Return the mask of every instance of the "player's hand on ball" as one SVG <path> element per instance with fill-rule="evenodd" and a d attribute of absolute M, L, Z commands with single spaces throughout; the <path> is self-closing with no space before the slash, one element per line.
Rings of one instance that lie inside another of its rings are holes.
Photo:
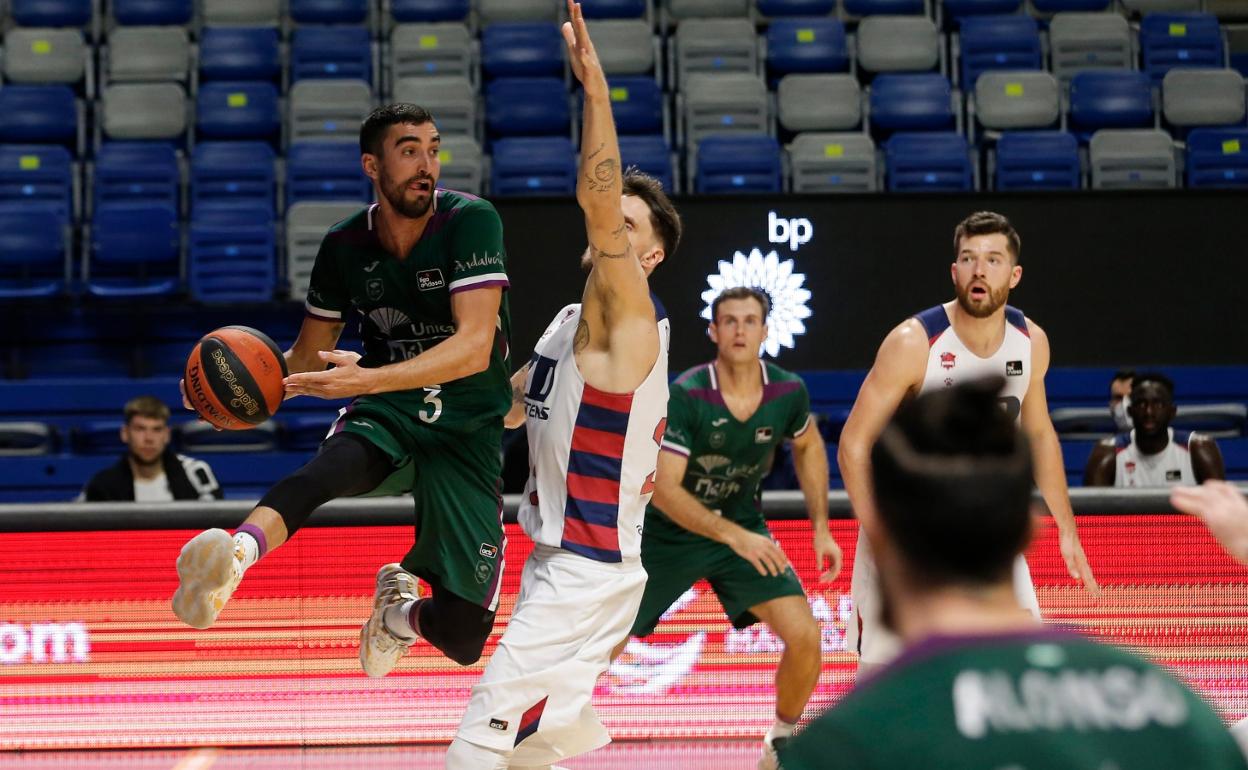
<path fill-rule="evenodd" d="M 1059 541 L 1062 555 L 1072 578 L 1082 583 L 1087 591 L 1094 597 L 1100 597 L 1100 589 L 1085 555 L 1077 532 L 1072 530 L 1061 533 Z"/>
<path fill-rule="evenodd" d="M 729 546 L 740 556 L 752 564 L 761 576 L 777 576 L 783 574 L 789 567 L 789 561 L 783 551 L 775 541 L 769 537 L 743 529 L 741 533 Z"/>
<path fill-rule="evenodd" d="M 816 558 L 816 565 L 818 569 L 822 569 L 826 558 L 828 569 L 820 574 L 820 580 L 824 582 L 832 582 L 841 571 L 843 563 L 843 556 L 842 549 L 829 532 L 824 531 L 815 533 L 813 544 Z"/>
<path fill-rule="evenodd" d="M 324 371 L 293 374 L 284 379 L 286 396 L 305 395 L 328 399 L 334 399 L 350 397 L 368 393 L 373 385 L 373 370 L 363 368 L 358 365 L 361 355 L 351 351 L 335 350 L 318 352 L 319 359 L 334 366 Z"/>

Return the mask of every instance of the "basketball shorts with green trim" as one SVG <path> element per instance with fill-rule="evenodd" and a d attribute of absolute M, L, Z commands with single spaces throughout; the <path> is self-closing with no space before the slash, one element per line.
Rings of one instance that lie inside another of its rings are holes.
<path fill-rule="evenodd" d="M 748 609 L 769 600 L 791 595 L 804 596 L 805 592 L 791 567 L 777 576 L 759 574 L 753 566 L 727 546 L 709 539 L 698 537 L 678 541 L 643 537 L 641 553 L 643 565 L 649 576 L 639 611 L 632 630 L 632 636 L 643 637 L 652 633 L 662 614 L 699 579 L 706 578 L 735 628 L 746 628 L 759 620 Z M 770 536 L 768 531 L 758 533 Z"/>
<path fill-rule="evenodd" d="M 504 562 L 505 539 L 502 526 L 501 469 L 501 443 L 503 427 L 501 418 L 482 425 L 478 419 L 472 426 L 430 425 L 416 422 L 381 399 L 365 396 L 358 398 L 342 410 L 330 430 L 330 435 L 345 431 L 365 438 L 390 456 L 395 471 L 364 497 L 398 495 L 411 492 L 415 506 L 415 543 L 401 562 L 405 569 L 491 611 L 497 610 Z"/>

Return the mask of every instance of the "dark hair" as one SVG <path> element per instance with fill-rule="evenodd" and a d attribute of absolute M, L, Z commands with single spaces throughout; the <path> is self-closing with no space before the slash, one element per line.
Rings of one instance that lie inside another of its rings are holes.
<path fill-rule="evenodd" d="M 900 407 L 871 450 L 872 476 L 880 522 L 910 567 L 931 584 L 993 584 L 1009 578 L 1014 559 L 1026 547 L 1030 534 L 1030 509 L 1033 480 L 1031 457 L 1026 438 L 998 402 L 1004 379 L 993 377 L 925 394 Z"/>
<path fill-rule="evenodd" d="M 665 258 L 671 258 L 679 245 L 683 228 L 681 219 L 659 180 L 633 167 L 629 167 L 625 172 L 622 179 L 622 194 L 637 197 L 647 205 L 651 215 L 651 226 L 657 235 L 665 253 Z"/>
<path fill-rule="evenodd" d="M 962 239 L 968 237 L 993 234 L 1002 234 L 1006 236 L 1014 264 L 1019 264 L 1021 260 L 1021 239 L 1017 232 L 1006 217 L 998 213 L 987 211 L 980 211 L 972 214 L 959 223 L 955 229 L 954 238 L 955 259 L 960 249 Z"/>
<path fill-rule="evenodd" d="M 1128 380 L 1134 380 L 1136 374 L 1133 369 L 1120 369 L 1115 372 L 1111 379 L 1111 388 L 1113 382 Z"/>
<path fill-rule="evenodd" d="M 382 156 L 384 149 L 383 139 L 389 128 L 394 125 L 403 124 L 420 125 L 434 121 L 430 112 L 424 108 L 411 103 L 393 103 L 376 108 L 369 114 L 361 125 L 359 139 L 361 153 Z"/>
<path fill-rule="evenodd" d="M 754 299 L 761 305 L 763 322 L 766 323 L 770 310 L 770 300 L 767 294 L 755 288 L 747 286 L 739 286 L 726 289 L 719 294 L 713 301 L 711 306 L 713 323 L 718 321 L 718 309 L 721 303 L 726 300 Z"/>
<path fill-rule="evenodd" d="M 1145 372 L 1136 375 L 1132 382 L 1132 390 L 1133 394 L 1135 390 L 1145 383 L 1153 383 L 1161 386 L 1167 393 L 1169 400 L 1173 402 L 1175 394 L 1175 387 L 1173 381 L 1167 376 L 1158 372 Z M 1132 395 L 1132 402 L 1137 399 Z"/>
<path fill-rule="evenodd" d="M 128 425 L 134 417 L 140 416 L 152 419 L 157 419 L 167 423 L 170 418 L 170 411 L 167 405 L 157 397 L 149 395 L 144 395 L 133 398 L 126 403 L 123 410 L 125 424 Z"/>

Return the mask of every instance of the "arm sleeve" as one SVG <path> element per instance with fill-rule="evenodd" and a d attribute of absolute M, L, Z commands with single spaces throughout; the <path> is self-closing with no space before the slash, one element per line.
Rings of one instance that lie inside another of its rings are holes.
<path fill-rule="evenodd" d="M 492 205 L 483 200 L 473 201 L 454 216 L 449 240 L 451 255 L 451 274 L 447 289 L 452 294 L 462 291 L 497 286 L 508 288 L 509 282 L 506 270 L 506 256 L 504 246 L 501 220 Z"/>
<path fill-rule="evenodd" d="M 313 266 L 305 306 L 306 313 L 313 318 L 328 321 L 337 321 L 342 319 L 350 304 L 349 288 L 337 257 L 337 251 L 330 242 L 334 233 L 329 233 L 322 241 Z"/>
<path fill-rule="evenodd" d="M 667 421 L 664 436 L 662 440 L 662 449 L 688 458 L 691 454 L 693 443 L 693 429 L 695 424 L 694 403 L 682 388 L 670 388 Z"/>
<path fill-rule="evenodd" d="M 791 439 L 797 437 L 812 427 L 809 393 L 804 383 L 799 380 L 799 388 L 793 397 L 791 413 L 785 431 L 785 437 Z"/>

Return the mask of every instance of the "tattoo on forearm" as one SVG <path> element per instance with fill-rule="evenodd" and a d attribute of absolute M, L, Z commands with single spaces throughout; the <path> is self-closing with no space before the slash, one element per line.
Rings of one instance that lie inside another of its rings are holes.
<path fill-rule="evenodd" d="M 587 155 L 587 160 L 591 160 L 600 153 L 605 147 L 605 143 L 601 143 L 598 147 Z"/>
<path fill-rule="evenodd" d="M 590 340 L 589 328 L 587 323 L 583 318 L 579 320 L 574 337 L 574 353 L 583 350 L 588 344 Z"/>
<path fill-rule="evenodd" d="M 626 233 L 626 223 L 622 222 L 617 228 L 609 234 L 614 238 L 618 238 Z"/>
<path fill-rule="evenodd" d="M 623 247 L 623 250 L 619 252 L 608 252 L 598 247 L 591 241 L 590 245 L 591 257 L 596 258 L 617 259 L 621 259 L 631 255 L 631 249 L 626 241 Z"/>
<path fill-rule="evenodd" d="M 592 174 L 585 174 L 585 180 L 589 189 L 596 192 L 614 192 L 618 178 L 618 164 L 614 158 L 607 158 L 597 163 L 594 168 Z"/>

